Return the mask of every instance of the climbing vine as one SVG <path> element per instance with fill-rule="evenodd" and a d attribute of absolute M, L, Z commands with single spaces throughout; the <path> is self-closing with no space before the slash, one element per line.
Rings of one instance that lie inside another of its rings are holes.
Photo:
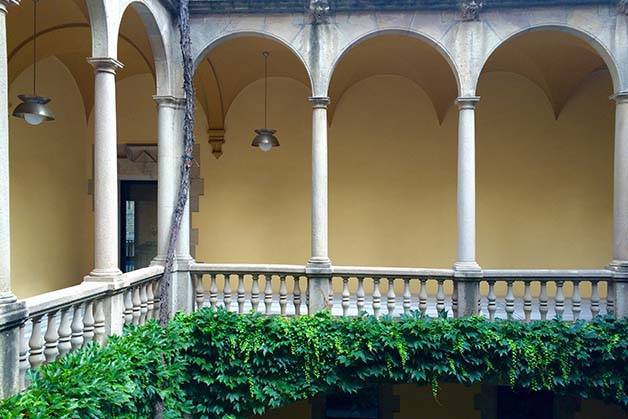
<path fill-rule="evenodd" d="M 173 418 L 185 416 L 216 418 L 243 418 L 326 392 L 354 392 L 376 383 L 412 383 L 431 386 L 437 398 L 441 381 L 468 384 L 481 382 L 501 383 L 528 390 L 550 390 L 559 394 L 602 399 L 628 409 L 626 386 L 628 378 L 628 320 L 601 318 L 591 322 L 570 323 L 555 321 L 524 323 L 503 321 L 491 322 L 475 317 L 459 319 L 424 319 L 414 315 L 397 320 L 366 317 L 353 319 L 335 318 L 327 313 L 295 318 L 272 317 L 257 315 L 239 315 L 221 310 L 204 309 L 191 315 L 179 315 L 164 328 L 152 322 L 145 326 L 129 329 L 124 337 L 112 337 L 110 343 L 102 348 L 95 345 L 71 353 L 59 361 L 42 367 L 29 377 L 32 383 L 27 391 L 0 403 L 0 417 L 154 417 L 155 401 L 163 401 L 161 416 Z"/>

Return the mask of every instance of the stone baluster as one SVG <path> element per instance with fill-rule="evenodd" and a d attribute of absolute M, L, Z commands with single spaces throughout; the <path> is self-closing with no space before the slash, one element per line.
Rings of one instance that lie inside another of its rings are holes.
<path fill-rule="evenodd" d="M 147 317 L 146 315 L 147 320 L 155 319 L 154 314 L 154 299 L 153 286 L 152 281 L 150 281 L 145 284 L 146 289 L 147 301 Z"/>
<path fill-rule="evenodd" d="M 526 322 L 531 322 L 532 303 L 531 286 L 531 282 L 527 281 L 526 281 L 524 285 L 525 290 L 524 291 L 524 303 L 523 307 L 524 313 L 524 317 Z"/>
<path fill-rule="evenodd" d="M 332 281 L 332 277 L 330 276 L 328 279 L 328 288 L 329 290 L 327 304 L 330 310 L 334 309 L 333 308 L 334 302 L 334 294 Z"/>
<path fill-rule="evenodd" d="M 155 297 L 154 298 L 154 318 L 159 319 L 160 316 L 161 306 L 160 290 L 161 286 L 161 278 L 159 278 L 154 281 L 153 286 L 154 291 L 153 292 Z"/>
<path fill-rule="evenodd" d="M 608 281 L 606 282 L 607 286 L 606 309 L 608 315 L 614 315 L 615 313 L 615 305 L 614 301 L 615 291 L 615 283 L 612 281 Z"/>
<path fill-rule="evenodd" d="M 61 314 L 60 323 L 58 331 L 59 337 L 58 349 L 60 358 L 64 356 L 72 350 L 72 346 L 70 341 L 72 332 L 71 328 L 70 311 L 71 307 L 68 307 L 61 310 Z"/>
<path fill-rule="evenodd" d="M 30 367 L 28 359 L 29 352 L 28 348 L 28 344 L 25 339 L 25 328 L 26 324 L 24 321 L 19 328 L 19 353 L 18 357 L 19 367 L 18 366 L 19 373 L 19 377 L 18 381 L 19 389 L 22 390 L 26 387 L 26 373 Z"/>
<path fill-rule="evenodd" d="M 599 282 L 596 280 L 592 280 L 594 281 L 591 281 L 592 288 L 591 299 L 591 309 L 592 317 L 595 317 L 599 315 L 600 311 L 600 307 L 599 286 Z"/>
<path fill-rule="evenodd" d="M 563 288 L 564 282 L 565 281 L 559 280 L 556 283 L 557 290 L 556 288 L 555 303 L 555 314 L 557 319 L 562 320 L 564 312 L 564 306 L 565 300 Z"/>
<path fill-rule="evenodd" d="M 56 311 L 48 312 L 47 319 L 47 324 L 46 331 L 44 337 L 45 341 L 45 345 L 44 354 L 46 362 L 54 362 L 59 354 L 58 346 L 59 342 L 59 336 L 58 331 L 55 320 L 55 317 L 57 313 Z"/>
<path fill-rule="evenodd" d="M 272 275 L 268 273 L 265 277 L 264 301 L 265 309 L 265 313 L 266 315 L 270 315 L 272 311 L 271 312 L 272 306 Z"/>
<path fill-rule="evenodd" d="M 81 348 L 83 345 L 83 323 L 82 304 L 76 304 L 73 308 L 73 316 L 71 326 L 71 332 L 72 330 L 71 339 L 71 349 L 74 350 Z"/>
<path fill-rule="evenodd" d="M 29 342 L 29 361 L 32 369 L 34 369 L 40 366 L 46 359 L 44 355 L 44 346 L 45 342 L 44 338 L 42 334 L 41 327 L 42 316 L 37 316 L 32 319 L 32 329 L 31 336 Z"/>
<path fill-rule="evenodd" d="M 138 286 L 132 287 L 132 302 L 133 306 L 132 311 L 132 322 L 135 326 L 140 324 L 141 310 L 141 304 L 140 291 Z"/>
<path fill-rule="evenodd" d="M 396 299 L 396 297 L 394 289 L 394 278 L 390 278 L 386 281 L 388 282 L 387 297 L 387 313 L 389 316 L 393 316 L 394 314 Z"/>
<path fill-rule="evenodd" d="M 580 285 L 579 281 L 574 281 L 573 292 L 571 299 L 572 305 L 571 303 L 574 322 L 575 321 L 579 320 L 581 311 L 581 297 L 579 289 Z"/>
<path fill-rule="evenodd" d="M 244 275 L 242 274 L 238 274 L 237 277 L 238 281 L 237 290 L 237 295 L 238 313 L 242 314 L 243 312 L 244 314 L 244 306 L 246 297 L 245 294 Z"/>
<path fill-rule="evenodd" d="M 280 314 L 283 316 L 287 315 L 286 314 L 287 298 L 287 290 L 286 279 L 285 275 L 281 274 L 280 277 L 279 300 L 280 310 Z"/>
<path fill-rule="evenodd" d="M 372 303 L 373 313 L 376 318 L 379 318 L 380 314 L 381 303 L 380 282 L 380 278 L 374 277 L 373 280 L 373 286 Z"/>
<path fill-rule="evenodd" d="M 458 297 L 458 290 L 459 288 L 455 282 L 453 283 L 452 300 L 452 315 L 455 317 L 461 317 L 463 316 L 459 314 Z M 479 309 L 475 312 L 479 314 Z"/>
<path fill-rule="evenodd" d="M 540 316 L 541 320 L 545 320 L 547 319 L 548 307 L 547 284 L 544 280 L 541 283 L 541 289 L 539 299 L 539 308 Z"/>
<path fill-rule="evenodd" d="M 445 313 L 445 303 L 444 286 L 444 282 L 441 278 L 437 282 L 437 301 L 436 306 L 438 315 L 441 316 Z"/>
<path fill-rule="evenodd" d="M 146 283 L 139 285 L 140 295 L 140 324 L 145 324 L 148 311 L 148 305 L 147 303 L 148 301 L 146 289 Z"/>
<path fill-rule="evenodd" d="M 489 320 L 491 321 L 495 320 L 496 308 L 495 284 L 495 280 L 489 280 L 488 283 L 489 288 L 488 292 L 487 301 L 488 299 L 487 306 L 487 307 L 489 315 Z"/>
<path fill-rule="evenodd" d="M 133 302 L 132 298 L 133 290 L 128 288 L 124 293 L 124 313 L 123 311 L 125 325 L 132 324 L 133 320 Z"/>
<path fill-rule="evenodd" d="M 231 282 L 231 278 L 230 274 L 224 274 L 223 298 L 223 303 L 226 310 L 229 311 L 231 310 L 232 295 Z"/>
<path fill-rule="evenodd" d="M 342 293 L 342 299 L 341 304 L 343 316 L 347 316 L 349 308 L 350 302 L 349 281 L 349 277 L 342 277 L 343 284 Z"/>
<path fill-rule="evenodd" d="M 356 292 L 356 303 L 358 312 L 358 316 L 359 315 L 365 311 L 365 296 L 364 283 L 364 279 L 363 277 L 359 277 L 357 278 L 358 282 L 358 286 Z"/>
<path fill-rule="evenodd" d="M 251 295 L 251 299 L 252 311 L 254 312 L 258 312 L 260 292 L 259 287 L 259 275 L 257 274 L 253 274 L 252 281 Z"/>
<path fill-rule="evenodd" d="M 427 316 L 428 299 L 427 288 L 427 281 L 424 277 L 420 279 L 419 303 L 419 309 L 422 317 L 423 316 Z"/>
<path fill-rule="evenodd" d="M 505 309 L 508 320 L 513 320 L 514 310 L 514 300 L 515 300 L 514 296 L 513 287 L 514 281 L 510 280 L 507 280 L 507 291 L 505 299 Z"/>
<path fill-rule="evenodd" d="M 99 299 L 94 302 L 94 339 L 98 344 L 102 345 L 106 344 L 105 325 L 104 299 Z"/>
<path fill-rule="evenodd" d="M 300 314 L 301 316 L 301 298 L 300 277 L 296 274 L 293 278 L 294 282 L 293 293 L 293 302 L 295 310 L 295 315 L 299 316 Z"/>
<path fill-rule="evenodd" d="M 410 312 L 411 306 L 411 299 L 410 282 L 410 278 L 404 278 L 403 281 L 404 281 L 403 300 L 403 310 L 404 314 L 408 314 Z"/>
<path fill-rule="evenodd" d="M 215 308 L 217 307 L 218 299 L 218 295 L 217 280 L 216 275 L 210 275 L 212 274 L 209 275 L 210 281 L 209 296 L 210 306 L 211 308 Z"/>
<path fill-rule="evenodd" d="M 204 304 L 204 297 L 203 278 L 203 274 L 194 274 L 195 288 L 195 302 L 196 310 L 203 308 Z"/>

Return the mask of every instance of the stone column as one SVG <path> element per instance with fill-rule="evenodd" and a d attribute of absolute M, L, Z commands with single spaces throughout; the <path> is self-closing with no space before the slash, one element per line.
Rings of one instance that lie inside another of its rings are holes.
<path fill-rule="evenodd" d="M 614 196 L 613 241 L 613 260 L 609 267 L 614 271 L 615 283 L 615 313 L 618 318 L 628 317 L 628 90 L 612 97 L 616 102 L 614 161 Z"/>
<path fill-rule="evenodd" d="M 166 259 L 170 230 L 180 184 L 182 158 L 184 151 L 183 127 L 184 111 L 184 99 L 168 96 L 156 96 L 154 98 L 158 105 L 158 254 L 152 263 L 159 264 L 164 264 Z M 188 195 L 178 237 L 170 291 L 171 312 L 183 311 L 190 312 L 193 307 L 193 291 L 189 269 L 189 265 L 193 260 L 190 255 L 190 220 L 189 199 Z"/>
<path fill-rule="evenodd" d="M 457 282 L 458 306 L 458 315 L 462 316 L 471 315 L 477 313 L 477 302 L 479 295 L 478 279 L 481 275 L 481 269 L 476 260 L 476 256 L 475 183 L 475 107 L 480 98 L 475 96 L 459 97 L 456 102 L 459 108 L 458 149 L 458 176 L 457 199 L 457 223 L 458 227 L 457 250 L 457 260 L 454 266 Z"/>
<path fill-rule="evenodd" d="M 112 58 L 89 58 L 88 62 L 95 68 L 94 127 L 94 222 L 95 226 L 94 261 L 94 268 L 90 274 L 90 278 L 108 280 L 122 274 L 118 267 L 119 262 L 118 191 L 117 164 L 117 127 L 116 104 L 116 83 L 115 79 L 116 71 L 124 66 L 120 62 Z"/>
<path fill-rule="evenodd" d="M 175 118 L 177 110 L 181 105 L 181 99 L 170 96 L 154 96 L 158 109 L 158 128 L 157 132 L 158 144 L 158 238 L 157 255 L 153 262 L 161 264 L 165 261 L 167 250 L 169 233 L 178 187 L 180 157 L 177 156 L 177 143 L 179 139 L 175 132 Z"/>
<path fill-rule="evenodd" d="M 121 272 L 119 268 L 119 224 L 117 158 L 117 125 L 116 102 L 116 71 L 124 66 L 119 61 L 108 57 L 95 57 L 87 60 L 95 69 L 94 124 L 94 241 L 94 268 L 84 280 L 89 281 L 109 282 L 112 290 L 119 288 Z M 105 336 L 122 334 L 124 305 L 123 293 L 115 293 L 104 300 Z"/>
<path fill-rule="evenodd" d="M 11 276 L 10 261 L 11 257 L 10 240 L 10 202 L 9 159 L 8 86 L 6 27 L 7 6 L 18 5 L 19 1 L 7 0 L 0 0 L 0 349 L 0 368 L 2 372 L 0 376 L 0 398 L 5 398 L 19 390 L 18 380 L 19 374 L 18 362 L 19 346 L 19 326 L 26 319 L 26 310 L 22 302 L 18 301 L 11 288 Z"/>
<path fill-rule="evenodd" d="M 329 97 L 311 97 L 310 101 L 313 107 L 312 130 L 312 192 L 311 215 L 311 256 L 308 262 L 306 270 L 310 279 L 309 284 L 309 307 L 310 313 L 314 313 L 327 307 L 327 297 L 330 291 L 329 279 L 331 275 L 331 263 L 328 252 L 328 162 L 327 139 L 327 107 L 329 103 Z"/>

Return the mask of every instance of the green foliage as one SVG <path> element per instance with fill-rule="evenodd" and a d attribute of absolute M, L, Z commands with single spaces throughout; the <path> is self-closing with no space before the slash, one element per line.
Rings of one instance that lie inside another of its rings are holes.
<path fill-rule="evenodd" d="M 154 324 L 132 329 L 122 338 L 113 338 L 105 348 L 92 346 L 71 354 L 59 362 L 44 366 L 32 376 L 33 382 L 27 391 L 0 404 L 0 417 L 151 417 L 154 400 L 163 400 L 165 416 L 175 418 L 189 412 L 193 417 L 224 418 L 245 417 L 325 392 L 356 392 L 372 383 L 413 383 L 432 386 L 435 396 L 442 381 L 470 384 L 482 381 L 509 383 L 513 387 L 604 399 L 628 409 L 628 398 L 625 390 L 628 377 L 628 320 L 598 319 L 592 322 L 565 323 L 556 321 L 525 323 L 501 321 L 490 322 L 478 317 L 459 319 L 425 319 L 412 315 L 398 320 L 361 317 L 356 319 L 334 318 L 326 313 L 295 318 L 270 317 L 258 315 L 238 315 L 221 310 L 205 309 L 191 315 L 180 315 L 164 330 Z"/>

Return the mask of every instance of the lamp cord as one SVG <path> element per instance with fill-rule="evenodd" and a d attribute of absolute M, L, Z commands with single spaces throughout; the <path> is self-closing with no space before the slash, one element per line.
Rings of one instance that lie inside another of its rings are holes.
<path fill-rule="evenodd" d="M 33 95 L 36 96 L 37 94 L 36 84 L 37 70 L 37 6 L 38 0 L 33 0 L 34 7 L 33 18 Z"/>
<path fill-rule="evenodd" d="M 264 58 L 264 75 L 265 73 L 264 94 L 265 99 L 264 102 L 264 128 L 268 128 L 268 72 L 268 60 L 269 52 L 263 52 Z"/>

